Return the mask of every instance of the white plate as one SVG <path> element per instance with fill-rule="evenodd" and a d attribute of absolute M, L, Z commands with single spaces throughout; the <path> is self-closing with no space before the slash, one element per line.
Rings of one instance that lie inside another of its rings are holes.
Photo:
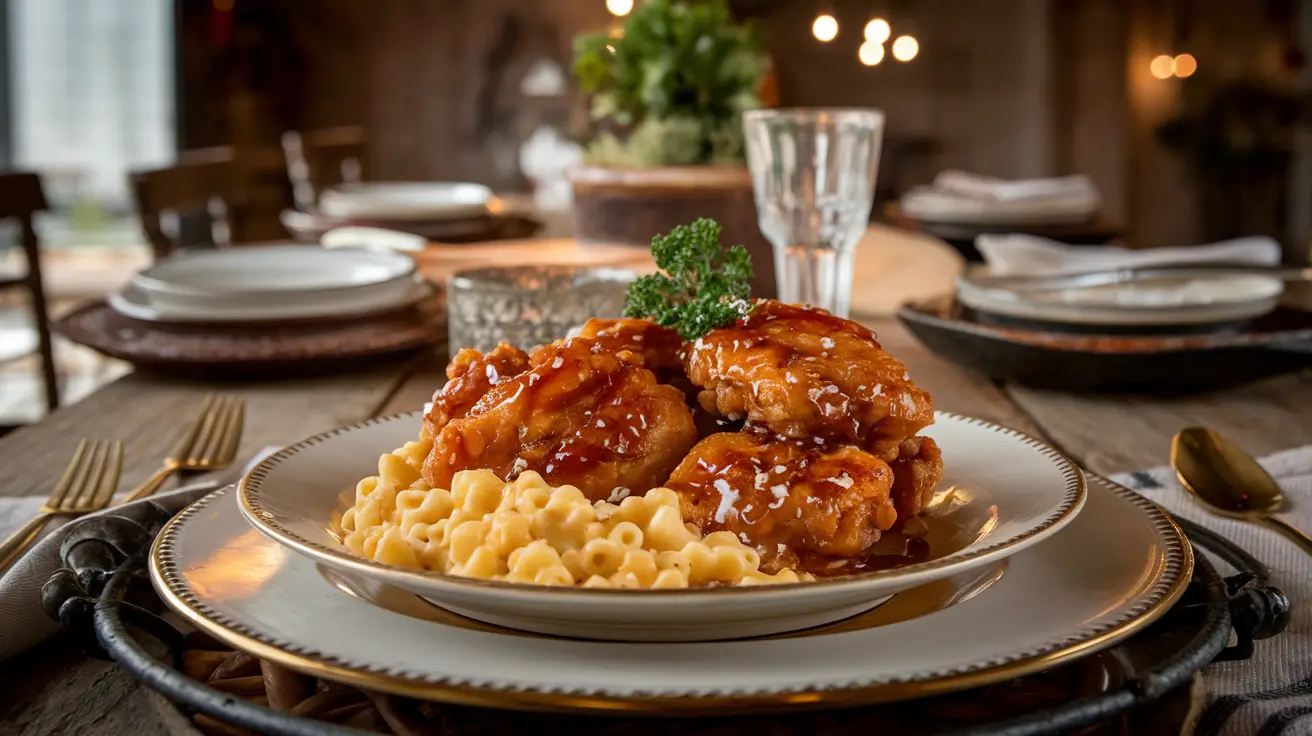
<path fill-rule="evenodd" d="M 173 303 L 197 304 L 219 300 L 240 299 L 247 303 L 257 299 L 262 303 L 308 296 L 337 295 L 384 288 L 409 279 L 417 270 L 413 259 L 403 254 L 362 249 L 326 249 L 316 245 L 276 245 L 271 246 L 229 249 L 179 255 L 140 272 L 133 277 L 131 285 L 154 301 L 158 299 Z"/>
<path fill-rule="evenodd" d="M 415 277 L 411 277 L 387 290 L 375 293 L 351 294 L 334 297 L 319 297 L 291 303 L 252 305 L 241 300 L 222 301 L 196 306 L 151 303 L 148 297 L 130 286 L 122 292 L 110 294 L 106 299 L 109 306 L 122 315 L 139 321 L 162 323 L 240 323 L 275 322 L 284 320 L 341 317 L 357 317 L 396 310 L 415 304 L 433 293 L 433 286 Z"/>
<path fill-rule="evenodd" d="M 152 554 L 151 576 L 165 602 L 190 622 L 230 645 L 307 673 L 372 689 L 423 698 L 504 708 L 642 710 L 656 712 L 717 712 L 891 701 L 980 686 L 1048 668 L 1114 644 L 1159 618 L 1185 590 L 1192 567 L 1191 553 L 1179 530 L 1156 505 L 1125 489 L 1092 477 L 1087 507 L 1067 528 L 1040 545 L 976 572 L 909 591 L 870 613 L 824 628 L 772 639 L 690 644 L 633 644 L 548 638 L 485 626 L 453 615 L 404 592 L 344 578 L 330 583 L 322 566 L 261 536 L 244 521 L 229 490 L 210 495 L 174 518 L 159 535 Z M 348 587 L 371 601 L 343 592 Z"/>
<path fill-rule="evenodd" d="M 962 278 L 957 280 L 957 298 L 963 305 L 984 313 L 1038 321 L 1090 325 L 1180 325 L 1221 323 L 1251 319 L 1269 312 L 1278 305 L 1284 288 L 1280 281 L 1262 276 L 1237 275 L 1198 279 L 1181 279 L 1149 283 L 1117 285 L 1093 288 L 1021 293 L 1006 289 L 980 286 Z"/>
<path fill-rule="evenodd" d="M 357 480 L 376 473 L 379 455 L 417 437 L 422 414 L 414 412 L 331 431 L 286 448 L 263 461 L 243 478 L 239 490 L 244 514 L 262 533 L 329 567 L 408 589 L 469 618 L 538 633 L 630 641 L 695 641 L 773 634 L 824 624 L 868 610 L 892 594 L 954 574 L 982 567 L 1045 539 L 1075 518 L 1085 499 L 1085 484 L 1081 471 L 1058 451 L 1017 432 L 978 420 L 940 412 L 924 434 L 934 438 L 942 450 L 945 468 L 944 485 L 958 487 L 960 514 L 984 514 L 970 521 L 976 533 L 931 560 L 904 567 L 799 584 L 678 590 L 608 590 L 550 587 L 478 580 L 390 566 L 357 557 L 341 546 L 328 527 L 351 502 Z"/>
<path fill-rule="evenodd" d="M 333 218 L 381 220 L 397 219 L 410 220 L 445 220 L 486 215 L 494 198 L 490 188 L 479 184 L 462 182 L 372 182 L 345 186 L 325 191 L 320 197 L 319 208 L 323 214 Z"/>
<path fill-rule="evenodd" d="M 1001 201 L 969 198 L 928 188 L 921 188 L 904 195 L 900 202 L 902 213 L 924 222 L 950 224 L 999 226 L 1006 225 L 1042 225 L 1075 224 L 1089 221 L 1102 205 L 1098 197 L 1079 194 L 1027 200 Z"/>

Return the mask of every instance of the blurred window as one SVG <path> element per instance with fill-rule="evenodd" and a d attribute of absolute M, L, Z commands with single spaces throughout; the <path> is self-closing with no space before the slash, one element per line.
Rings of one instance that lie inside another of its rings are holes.
<path fill-rule="evenodd" d="M 42 173 L 48 199 L 57 213 L 42 224 L 51 245 L 93 243 L 113 244 L 120 239 L 141 240 L 130 214 L 131 198 L 126 177 L 128 170 L 169 165 L 175 158 L 175 110 L 172 0 L 7 0 L 8 90 L 9 167 Z"/>

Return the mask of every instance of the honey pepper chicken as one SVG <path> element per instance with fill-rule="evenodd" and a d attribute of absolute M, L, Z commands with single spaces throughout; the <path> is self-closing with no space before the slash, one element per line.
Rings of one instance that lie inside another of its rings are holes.
<path fill-rule="evenodd" d="M 670 328 L 658 325 L 648 320 L 627 318 L 621 319 L 602 319 L 594 318 L 588 320 L 581 329 L 578 337 L 597 340 L 599 349 L 614 352 L 627 349 L 640 354 L 643 358 L 644 366 L 659 376 L 667 376 L 672 373 L 683 374 L 683 368 L 680 353 L 683 343 L 677 332 Z"/>
<path fill-rule="evenodd" d="M 577 338 L 557 342 L 534 352 L 532 368 L 495 384 L 468 410 L 448 421 L 434 433 L 434 445 L 423 467 L 424 478 L 436 487 L 448 487 L 455 472 L 486 467 L 507 481 L 525 470 L 535 470 L 553 485 L 574 485 L 593 501 L 607 499 L 620 489 L 644 491 L 662 485 L 698 438 L 691 413 L 681 390 L 659 383 L 638 354 L 628 350 L 610 352 L 597 339 Z"/>
<path fill-rule="evenodd" d="M 932 439 L 915 435 L 933 421 L 933 399 L 911 381 L 904 366 L 885 352 L 869 329 L 820 310 L 760 299 L 748 317 L 685 345 L 674 330 L 640 319 L 588 320 L 577 337 L 522 351 L 505 344 L 486 354 L 462 349 L 447 368 L 448 382 L 437 394 L 423 421 L 435 444 L 422 469 L 427 482 L 445 488 L 459 470 L 487 468 L 509 481 L 525 470 L 538 471 L 552 485 L 574 485 L 595 501 L 666 485 L 679 494 L 684 518 L 706 533 L 728 530 L 759 550 L 766 572 L 793 566 L 823 575 L 859 568 L 864 555 L 895 522 L 924 512 L 943 473 L 942 455 Z"/>
<path fill-rule="evenodd" d="M 900 518 L 908 518 L 922 513 L 931 500 L 935 490 L 943 476 L 943 463 L 940 450 L 932 438 L 913 436 L 904 440 L 898 447 L 894 458 L 888 461 L 894 475 L 892 494 L 895 507 Z"/>
<path fill-rule="evenodd" d="M 702 389 L 698 398 L 704 408 L 730 418 L 743 418 L 786 438 L 818 438 L 857 445 L 881 455 L 933 422 L 933 397 L 912 382 L 904 365 L 883 350 L 871 331 L 856 323 L 810 307 L 783 304 L 774 300 L 759 300 L 751 314 L 732 326 L 714 330 L 685 348 L 685 365 L 690 381 Z"/>
<path fill-rule="evenodd" d="M 895 481 L 889 465 L 873 455 L 851 446 L 823 449 L 807 441 L 776 439 L 760 433 L 727 432 L 712 435 L 697 444 L 673 473 L 667 485 L 679 495 L 684 518 L 706 532 L 728 530 L 760 551 L 763 569 L 770 571 L 807 564 L 808 558 L 852 558 L 866 551 L 898 518 L 890 495 Z"/>
<path fill-rule="evenodd" d="M 446 368 L 447 382 L 434 396 L 431 406 L 425 413 L 424 426 L 429 436 L 434 436 L 453 419 L 463 416 L 494 386 L 529 369 L 529 356 L 521 350 L 502 343 L 487 354 L 468 348 L 459 351 Z"/>

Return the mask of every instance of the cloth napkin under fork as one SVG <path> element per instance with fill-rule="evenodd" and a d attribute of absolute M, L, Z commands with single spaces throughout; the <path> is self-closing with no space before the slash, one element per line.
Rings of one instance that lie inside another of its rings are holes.
<path fill-rule="evenodd" d="M 55 518 L 44 529 L 44 537 L 35 543 L 0 576 L 0 662 L 40 643 L 58 631 L 58 624 L 48 617 L 41 606 L 41 588 L 54 572 L 61 567 L 60 546 L 67 535 L 67 519 Z M 248 470 L 281 447 L 267 447 L 260 451 L 245 467 L 213 474 L 208 478 L 134 502 L 140 504 L 152 501 L 175 513 L 210 492 L 234 482 Z M 0 537 L 5 536 L 37 514 L 46 497 L 42 496 L 0 497 Z M 74 518 L 78 520 L 120 511 L 124 506 L 112 506 L 107 510 Z"/>
<path fill-rule="evenodd" d="M 1216 531 L 1269 566 L 1273 584 L 1287 594 L 1293 604 L 1292 619 L 1287 629 L 1276 637 L 1256 642 L 1254 655 L 1248 660 L 1216 663 L 1203 670 L 1204 703 L 1188 733 L 1197 736 L 1288 736 L 1312 733 L 1312 557 L 1280 535 L 1256 524 L 1222 517 L 1207 511 L 1180 485 L 1170 466 L 1112 476 L 1116 480 L 1179 516 Z M 1287 502 L 1282 518 L 1304 530 L 1312 530 L 1312 445 L 1284 451 L 1261 459 L 1261 464 L 1279 481 Z M 1208 555 L 1222 575 L 1234 572 L 1225 563 Z"/>

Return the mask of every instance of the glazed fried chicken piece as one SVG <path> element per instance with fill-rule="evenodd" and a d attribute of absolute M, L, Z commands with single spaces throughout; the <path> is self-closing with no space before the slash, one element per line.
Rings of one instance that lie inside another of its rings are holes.
<path fill-rule="evenodd" d="M 684 396 L 678 389 L 659 383 L 637 354 L 629 351 L 608 352 L 594 339 L 575 338 L 551 344 L 536 354 L 537 363 L 529 370 L 497 384 L 461 416 L 452 419 L 434 435 L 434 445 L 423 467 L 424 478 L 435 487 L 449 488 L 453 473 L 467 469 L 487 468 L 509 481 L 525 470 L 537 470 L 551 485 L 575 485 L 594 501 L 606 499 L 622 487 L 640 493 L 663 484 L 696 440 L 696 429 Z"/>
<path fill-rule="evenodd" d="M 934 492 L 943 477 L 943 463 L 940 450 L 932 438 L 913 436 L 904 440 L 898 447 L 889 463 L 894 475 L 892 490 L 893 503 L 900 518 L 908 518 L 920 514 L 933 498 Z"/>
<path fill-rule="evenodd" d="M 581 327 L 578 337 L 597 341 L 596 351 L 615 352 L 627 350 L 641 356 L 644 366 L 653 372 L 660 383 L 672 385 L 684 392 L 689 402 L 695 405 L 697 390 L 688 379 L 685 373 L 681 356 L 683 342 L 677 331 L 645 319 L 609 319 L 591 318 Z M 535 366 L 541 363 L 540 355 L 550 347 L 544 345 L 530 350 L 530 360 Z"/>
<path fill-rule="evenodd" d="M 864 552 L 898 519 L 890 494 L 895 478 L 888 464 L 871 454 L 851 446 L 823 449 L 808 441 L 779 440 L 760 433 L 732 432 L 715 434 L 698 443 L 671 476 L 667 485 L 679 494 L 684 518 L 706 533 L 728 529 L 761 553 L 762 568 L 770 571 L 797 566 L 823 573 L 836 558 L 851 558 Z"/>
<path fill-rule="evenodd" d="M 445 369 L 448 382 L 436 392 L 424 415 L 424 427 L 429 436 L 434 436 L 453 419 L 463 416 L 493 387 L 529 369 L 528 355 L 523 351 L 503 343 L 484 355 L 471 348 L 460 349 Z"/>
<path fill-rule="evenodd" d="M 614 352 L 627 349 L 641 354 L 645 367 L 660 375 L 672 373 L 683 375 L 683 365 L 679 354 L 683 342 L 676 330 L 642 319 L 602 319 L 594 318 L 588 320 L 581 329 L 579 337 L 598 340 L 599 349 Z"/>
<path fill-rule="evenodd" d="M 787 438 L 814 438 L 858 445 L 880 455 L 934 421 L 932 397 L 913 383 L 904 365 L 884 351 L 872 332 L 862 326 L 819 309 L 781 303 L 774 300 L 758 300 L 753 313 L 730 327 L 714 330 L 685 348 L 685 365 L 689 379 L 702 389 L 698 399 L 703 407 L 730 418 L 742 417 Z"/>

